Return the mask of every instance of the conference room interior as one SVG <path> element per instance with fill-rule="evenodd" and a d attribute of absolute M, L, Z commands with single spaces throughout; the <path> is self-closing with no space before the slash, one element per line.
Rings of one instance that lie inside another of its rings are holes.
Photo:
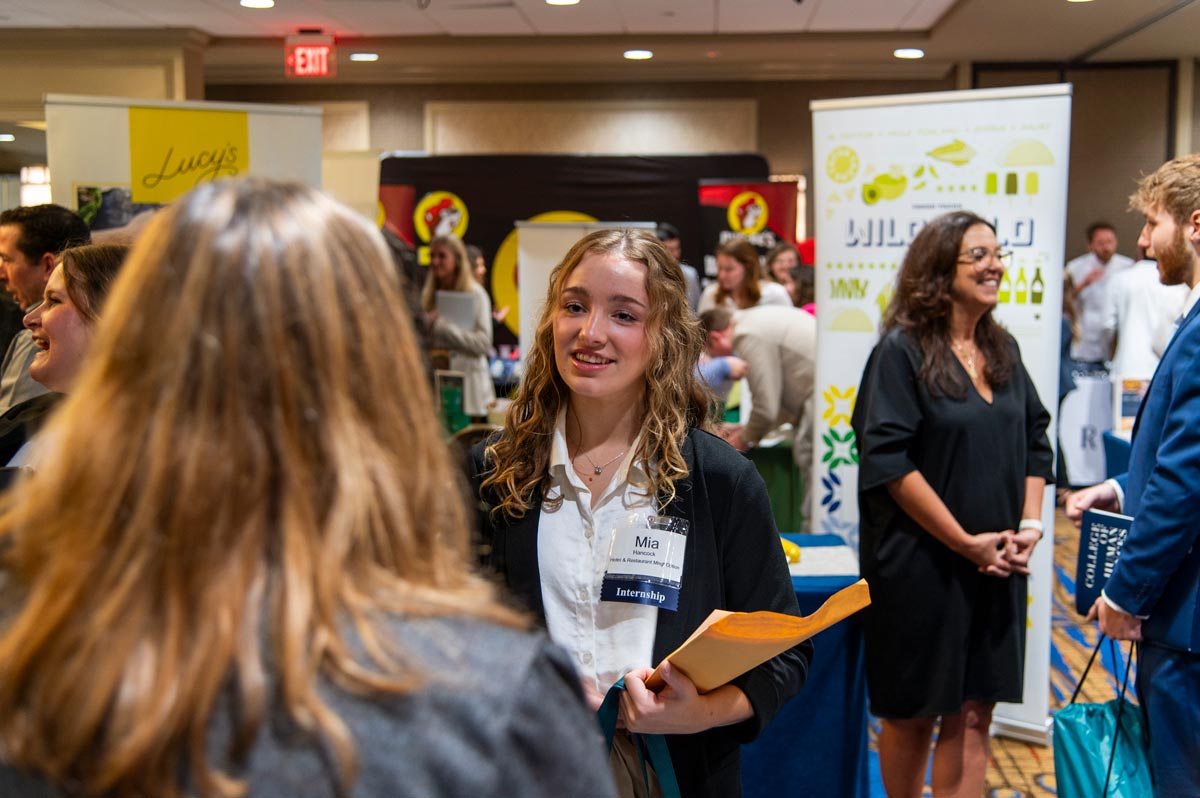
<path fill-rule="evenodd" d="M 1126 206 L 1137 179 L 1171 157 L 1193 152 L 1200 142 L 1200 38 L 1200 4 L 1192 0 L 1008 0 L 586 0 L 560 7 L 543 0 L 392 0 L 275 0 L 273 9 L 246 8 L 231 0 L 7 0 L 0 13 L 0 208 L 14 206 L 24 195 L 71 205 L 70 200 L 48 193 L 45 94 L 312 106 L 322 108 L 323 188 L 374 219 L 379 186 L 378 157 L 385 155 L 760 155 L 774 176 L 798 180 L 801 200 L 796 237 L 809 238 L 815 229 L 813 122 L 810 101 L 1064 83 L 1072 84 L 1064 261 L 1085 251 L 1087 225 L 1100 218 L 1114 224 L 1122 253 L 1133 257 L 1142 219 Z M 331 37 L 336 54 L 331 76 L 289 77 L 285 51 L 288 36 Z M 1030 763 L 1015 749 L 1000 749 L 1011 760 L 988 780 L 997 795 L 1052 795 L 1039 780 L 1052 764 Z M 765 746 L 754 766 L 766 771 L 794 739 Z M 864 771 L 841 775 L 847 794 L 870 795 Z M 861 657 L 857 642 L 837 637 L 837 656 Z M 868 739 L 849 734 L 852 756 L 864 757 Z M 685 257 L 701 261 L 698 241 L 684 241 Z M 652 51 L 649 60 L 623 58 L 632 49 Z M 900 58 L 896 51 L 922 49 L 921 58 Z M 866 708 L 855 702 L 851 720 L 856 724 Z M 833 717 L 837 709 L 822 704 L 820 717 Z M 350 60 L 359 52 L 377 55 L 375 60 Z"/>

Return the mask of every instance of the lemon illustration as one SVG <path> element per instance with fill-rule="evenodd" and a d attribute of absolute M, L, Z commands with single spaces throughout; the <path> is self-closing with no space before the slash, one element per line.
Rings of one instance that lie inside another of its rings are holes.
<path fill-rule="evenodd" d="M 926 154 L 934 159 L 961 166 L 969 162 L 977 152 L 963 141 L 956 139 L 950 143 L 931 150 Z"/>
<path fill-rule="evenodd" d="M 855 151 L 849 147 L 843 146 L 837 146 L 829 155 L 826 162 L 827 175 L 836 182 L 843 183 L 851 181 L 857 175 L 859 168 L 859 159 Z"/>
<path fill-rule="evenodd" d="M 907 186 L 907 179 L 903 176 L 897 176 L 887 173 L 878 175 L 872 182 L 863 185 L 862 194 L 864 204 L 873 205 L 881 199 L 895 199 L 903 195 Z"/>

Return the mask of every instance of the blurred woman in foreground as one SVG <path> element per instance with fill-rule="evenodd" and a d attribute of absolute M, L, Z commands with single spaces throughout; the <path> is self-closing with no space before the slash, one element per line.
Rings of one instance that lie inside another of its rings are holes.
<path fill-rule="evenodd" d="M 233 179 L 201 186 L 158 215 L 136 246 L 108 301 L 88 362 L 48 429 L 42 467 L 3 498 L 0 535 L 7 581 L 0 611 L 0 793 L 4 795 L 256 796 L 610 795 L 598 740 L 569 663 L 495 598 L 467 566 L 467 520 L 433 411 L 397 280 L 380 234 L 354 213 L 308 187 Z"/>

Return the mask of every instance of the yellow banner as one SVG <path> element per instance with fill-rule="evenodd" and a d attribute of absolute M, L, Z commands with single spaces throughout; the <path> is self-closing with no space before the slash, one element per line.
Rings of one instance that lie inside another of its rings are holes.
<path fill-rule="evenodd" d="M 137 202 L 168 202 L 202 182 L 245 173 L 249 168 L 248 128 L 246 112 L 130 107 L 129 112 L 130 150 L 132 201 Z"/>

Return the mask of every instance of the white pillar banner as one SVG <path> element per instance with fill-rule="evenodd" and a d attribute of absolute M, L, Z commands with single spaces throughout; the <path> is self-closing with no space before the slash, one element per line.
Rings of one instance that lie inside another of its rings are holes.
<path fill-rule="evenodd" d="M 814 531 L 838 534 L 858 547 L 857 454 L 850 418 L 865 362 L 877 339 L 880 319 L 893 293 L 894 280 L 909 243 L 927 220 L 954 210 L 970 210 L 995 223 L 1000 246 L 1014 251 L 1014 260 L 1001 286 L 996 318 L 1018 339 L 1026 366 L 1048 411 L 1056 412 L 1070 119 L 1070 84 L 1051 85 L 813 102 L 817 301 L 819 322 L 813 476 Z M 995 730 L 1038 742 L 1048 741 L 1049 625 L 1053 572 L 1052 533 L 1037 547 L 1031 566 L 1024 704 L 996 707 Z M 1053 491 L 1047 491 L 1042 515 L 1048 531 L 1053 529 Z"/>

